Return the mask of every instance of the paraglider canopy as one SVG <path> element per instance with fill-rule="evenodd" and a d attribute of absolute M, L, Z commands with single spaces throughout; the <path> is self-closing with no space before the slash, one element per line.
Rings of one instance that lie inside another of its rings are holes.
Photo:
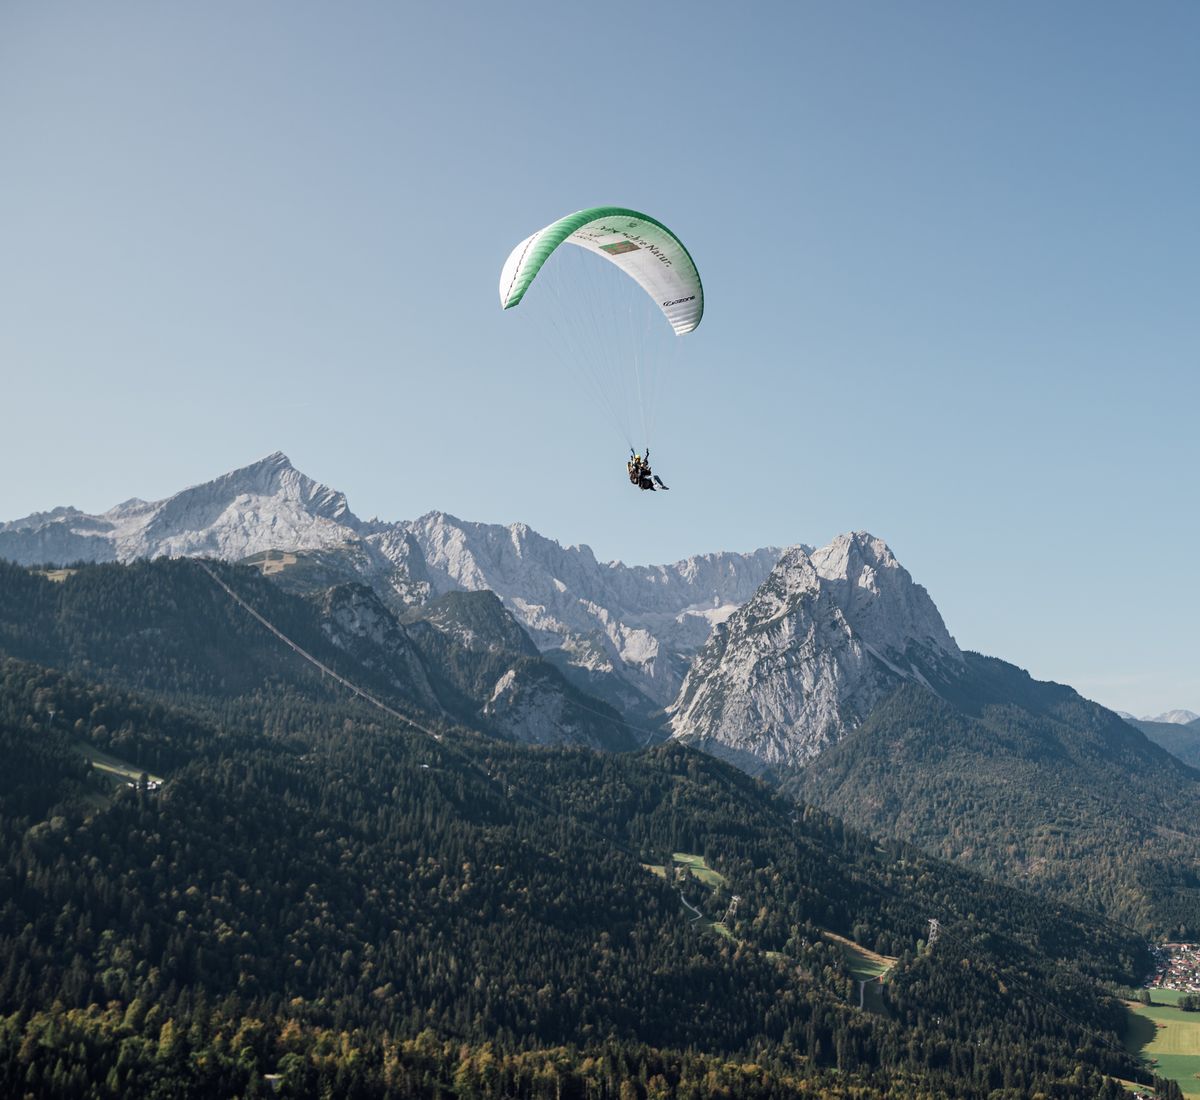
<path fill-rule="evenodd" d="M 502 269 L 499 288 L 502 309 L 516 307 L 553 252 L 563 243 L 574 244 L 610 261 L 637 282 L 655 302 L 678 336 L 689 333 L 699 325 L 704 307 L 703 289 L 697 268 L 683 243 L 663 224 L 645 214 L 624 207 L 603 206 L 586 209 L 562 218 L 531 235 L 513 249 Z"/>

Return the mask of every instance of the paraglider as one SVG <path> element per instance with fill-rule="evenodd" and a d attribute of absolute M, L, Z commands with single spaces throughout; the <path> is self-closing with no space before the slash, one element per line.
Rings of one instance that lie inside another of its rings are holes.
<path fill-rule="evenodd" d="M 638 454 L 631 449 L 631 457 L 627 464 L 627 472 L 631 483 L 643 491 L 647 490 L 654 491 L 658 488 L 665 490 L 669 489 L 657 475 L 653 474 L 649 462 L 649 451 L 647 447 L 645 456 Z"/>
<path fill-rule="evenodd" d="M 662 359 L 670 358 L 670 348 L 647 354 L 647 342 L 665 332 L 671 342 L 697 328 L 704 312 L 704 292 L 697 267 L 685 246 L 664 224 L 645 214 L 623 207 L 603 206 L 584 209 L 554 222 L 524 239 L 511 252 L 501 270 L 499 292 L 502 309 L 509 310 L 520 304 L 533 285 L 547 283 L 557 302 L 538 303 L 558 337 L 571 345 L 565 358 L 593 387 L 598 405 L 610 413 L 631 448 L 627 471 L 630 483 L 641 490 L 668 489 L 650 467 L 648 446 L 640 453 L 634 448 L 635 418 L 641 421 L 640 441 L 648 445 Z M 561 244 L 575 245 L 586 257 L 561 278 L 554 278 L 556 265 L 566 272 L 570 265 L 559 261 L 547 268 L 548 261 L 557 254 L 560 260 L 576 250 L 558 250 Z M 624 278 L 603 282 L 606 265 L 618 269 Z M 598 264 L 592 257 L 601 257 L 607 264 Z"/>

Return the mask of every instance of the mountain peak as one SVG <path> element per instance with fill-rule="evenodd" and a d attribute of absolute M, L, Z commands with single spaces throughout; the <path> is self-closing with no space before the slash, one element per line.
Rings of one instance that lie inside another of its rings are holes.
<path fill-rule="evenodd" d="M 296 470 L 286 455 L 277 451 L 251 464 L 182 491 L 155 506 L 151 517 L 140 534 L 162 544 L 160 552 L 173 555 L 203 553 L 207 548 L 223 557 L 243 556 L 267 549 L 310 549 L 341 544 L 351 539 L 360 525 L 343 494 L 317 482 Z"/>
<path fill-rule="evenodd" d="M 810 552 L 800 545 L 787 549 L 754 596 L 714 633 L 693 662 L 673 710 L 673 733 L 749 769 L 803 763 L 864 719 L 881 700 L 905 680 L 927 685 L 964 660 L 925 589 L 915 583 L 882 540 L 860 530 L 839 536 L 826 546 Z"/>
<path fill-rule="evenodd" d="M 105 561 L 164 556 L 209 555 L 233 560 L 266 550 L 324 549 L 343 545 L 355 538 L 361 524 L 350 510 L 344 495 L 298 472 L 284 453 L 278 450 L 250 464 L 154 503 L 131 498 L 96 517 L 71 509 L 59 509 L 0 527 L 0 554 L 22 563 L 81 560 Z"/>
<path fill-rule="evenodd" d="M 1152 717 L 1148 716 L 1142 719 L 1146 721 L 1160 723 L 1186 725 L 1200 720 L 1200 716 L 1189 710 L 1181 709 L 1173 709 Z"/>
<path fill-rule="evenodd" d="M 290 459 L 283 451 L 276 451 L 241 469 L 250 470 L 258 468 L 266 468 L 282 470 L 290 470 L 295 468 Z M 236 470 L 231 473 L 235 474 L 242 471 Z"/>
<path fill-rule="evenodd" d="M 421 603 L 448 592 L 492 590 L 541 652 L 548 652 L 577 685 L 648 716 L 674 700 L 690 659 L 712 631 L 753 594 L 775 565 L 779 550 L 701 554 L 673 564 L 644 566 L 599 561 L 587 545 L 563 545 L 520 522 L 503 525 L 468 521 L 434 510 L 413 521 L 359 521 L 342 494 L 300 473 L 285 453 L 277 451 L 157 502 L 130 500 L 98 517 L 67 509 L 0 526 L 0 556 L 25 564 L 201 555 L 236 561 L 274 550 L 280 569 L 287 554 L 304 554 L 304 565 L 292 576 L 367 580 L 393 609 Z"/>
<path fill-rule="evenodd" d="M 863 530 L 838 536 L 827 546 L 812 552 L 811 559 L 814 569 L 831 591 L 843 613 L 863 639 L 894 656 L 901 655 L 914 643 L 961 660 L 961 653 L 925 588 L 915 583 L 884 541 Z"/>
<path fill-rule="evenodd" d="M 838 535 L 826 546 L 810 552 L 814 561 L 821 563 L 821 574 L 828 577 L 839 576 L 845 578 L 865 568 L 875 568 L 894 569 L 900 567 L 887 543 L 866 531 L 861 530 Z"/>
<path fill-rule="evenodd" d="M 260 489 L 266 485 L 276 486 L 284 484 L 289 475 L 307 482 L 317 484 L 296 470 L 287 455 L 280 451 L 276 451 L 248 465 L 234 469 L 228 473 L 194 488 L 222 485 L 243 485 L 251 489 Z"/>

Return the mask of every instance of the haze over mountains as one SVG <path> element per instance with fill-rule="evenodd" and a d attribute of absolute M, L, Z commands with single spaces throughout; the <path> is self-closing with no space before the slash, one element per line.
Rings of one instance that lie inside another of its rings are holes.
<path fill-rule="evenodd" d="M 1183 725 L 1192 724 L 1200 721 L 1200 716 L 1191 711 L 1183 709 L 1175 709 L 1155 715 L 1147 715 L 1140 718 L 1129 712 L 1121 710 L 1116 711 L 1121 717 L 1127 720 L 1148 722 L 1164 724 L 1179 724 Z"/>
<path fill-rule="evenodd" d="M 1150 739 L 1193 767 L 1200 769 L 1200 718 L 1184 721 L 1176 719 L 1164 720 L 1161 716 L 1156 719 L 1132 719 L 1131 724 L 1138 728 Z M 1188 711 L 1175 711 L 1168 713 L 1188 715 Z"/>
<path fill-rule="evenodd" d="M 1189 710 L 1176 709 L 1154 716 L 1146 716 L 1141 720 L 1152 722 L 1183 725 L 1194 724 L 1200 720 L 1200 716 Z"/>

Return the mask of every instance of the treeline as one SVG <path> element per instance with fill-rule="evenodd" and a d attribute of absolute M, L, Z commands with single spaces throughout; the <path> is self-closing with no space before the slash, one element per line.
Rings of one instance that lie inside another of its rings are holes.
<path fill-rule="evenodd" d="M 823 1070 L 807 1059 L 784 1053 L 761 1054 L 743 1059 L 614 1042 L 598 1047 L 570 1046 L 503 1052 L 490 1043 L 472 1044 L 444 1039 L 427 1030 L 408 1040 L 362 1033 L 311 1029 L 290 1022 L 280 1028 L 258 1018 L 230 1018 L 218 1007 L 196 1016 L 187 1027 L 135 1004 L 122 1011 L 116 1005 L 0 1018 L 0 1091 L 11 1097 L 73 1097 L 82 1100 L 107 1100 L 131 1096 L 156 1100 L 239 1096 L 250 1100 L 264 1097 L 443 1100 L 707 1100 L 783 1100 L 794 1097 L 819 1097 L 825 1100 L 930 1100 L 972 1095 L 951 1080 L 903 1071 Z M 1119 1084 L 1081 1070 L 1043 1096 L 1117 1100 L 1128 1095 Z M 998 1100 L 1028 1095 L 1015 1084 L 992 1092 Z M 1176 1087 L 1158 1092 L 1169 1100 L 1183 1100 Z M 261 1072 L 260 1065 L 274 1065 L 274 1072 Z"/>

